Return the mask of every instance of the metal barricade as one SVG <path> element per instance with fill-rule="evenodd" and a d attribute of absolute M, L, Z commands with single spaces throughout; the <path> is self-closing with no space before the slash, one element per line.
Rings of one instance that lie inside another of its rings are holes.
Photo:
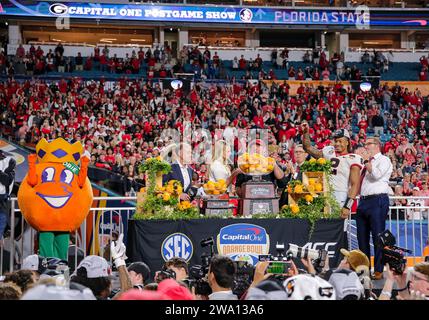
<path fill-rule="evenodd" d="M 396 236 L 396 245 L 412 251 L 412 254 L 405 254 L 408 258 L 408 262 L 414 264 L 424 260 L 423 252 L 425 247 L 428 246 L 429 234 L 429 225 L 428 221 L 429 209 L 429 196 L 422 196 L 418 197 L 408 196 L 389 196 L 390 202 L 389 213 L 386 222 L 386 229 L 388 229 Z M 353 215 L 349 215 L 347 230 L 348 234 L 349 250 L 358 249 L 356 221 L 353 219 Z M 396 205 L 394 200 L 405 200 L 408 202 L 403 205 Z M 373 240 L 370 244 L 373 253 Z"/>
<path fill-rule="evenodd" d="M 131 218 L 135 211 L 135 207 L 95 207 L 90 209 L 90 216 L 92 212 L 92 224 L 93 228 L 90 247 L 87 241 L 87 219 L 81 224 L 80 229 L 74 232 L 74 268 L 77 268 L 78 258 L 79 254 L 86 256 L 90 254 L 97 254 L 104 257 L 104 248 L 108 245 L 114 230 L 113 215 L 118 217 L 117 229 L 118 233 L 123 233 L 129 218 Z M 36 231 L 28 225 L 22 217 L 18 207 L 17 198 L 11 198 L 10 223 L 10 232 L 9 236 L 0 241 L 0 276 L 7 272 L 11 272 L 19 268 L 22 264 L 25 257 L 35 253 L 34 246 Z M 116 200 L 123 201 L 136 201 L 137 197 L 94 197 L 94 201 L 112 201 Z M 20 223 L 20 235 L 14 233 Z M 109 224 L 105 224 L 105 216 L 109 217 Z M 110 252 L 108 252 L 110 263 L 111 261 Z M 99 226 L 97 230 L 93 227 Z"/>

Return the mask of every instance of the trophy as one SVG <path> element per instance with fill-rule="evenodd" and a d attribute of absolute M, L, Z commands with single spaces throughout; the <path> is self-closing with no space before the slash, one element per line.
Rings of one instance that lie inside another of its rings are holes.
<path fill-rule="evenodd" d="M 259 154 L 254 154 L 250 155 L 246 153 L 238 158 L 238 165 L 245 174 L 252 176 L 252 179 L 242 184 L 242 199 L 240 199 L 240 214 L 244 216 L 251 216 L 254 214 L 258 214 L 279 213 L 279 199 L 276 195 L 275 187 L 273 183 L 262 179 L 262 176 L 269 174 L 274 170 L 275 160 L 270 157 L 265 157 Z"/>
<path fill-rule="evenodd" d="M 227 194 L 226 195 L 227 190 L 226 181 L 221 179 L 216 182 L 214 181 L 209 181 L 203 185 L 204 191 L 206 195 L 203 199 L 203 203 L 202 207 L 204 215 L 219 215 L 223 216 L 230 215 L 232 216 L 232 209 L 235 207 L 229 203 L 229 198 Z"/>

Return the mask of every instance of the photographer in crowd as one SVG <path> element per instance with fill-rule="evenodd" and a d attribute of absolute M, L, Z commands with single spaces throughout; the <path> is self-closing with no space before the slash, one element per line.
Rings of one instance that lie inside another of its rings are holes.
<path fill-rule="evenodd" d="M 398 289 L 394 290 L 399 294 L 394 299 L 401 300 L 429 300 L 429 262 L 417 263 L 413 268 L 410 268 L 399 275 L 386 264 L 386 280 L 382 291 L 379 297 L 379 300 L 391 300 L 393 295 L 393 288 L 395 283 Z"/>
<path fill-rule="evenodd" d="M 232 289 L 234 280 L 234 275 L 236 272 L 235 266 L 233 262 L 229 257 L 225 256 L 215 255 L 211 260 L 209 268 L 208 277 L 208 282 L 211 288 L 213 293 L 209 295 L 209 300 L 238 300 L 238 297 L 232 293 Z"/>
<path fill-rule="evenodd" d="M 187 263 L 183 258 L 175 257 L 174 257 L 165 262 L 165 263 L 163 267 L 163 270 L 173 270 L 175 274 L 175 280 L 178 281 L 182 281 L 188 278 L 189 272 L 189 268 Z"/>

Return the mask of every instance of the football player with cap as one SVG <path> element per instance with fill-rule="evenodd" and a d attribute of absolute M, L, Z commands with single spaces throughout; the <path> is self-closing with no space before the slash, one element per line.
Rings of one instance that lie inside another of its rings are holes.
<path fill-rule="evenodd" d="M 363 166 L 363 161 L 362 156 L 352 153 L 351 138 L 349 132 L 345 129 L 339 129 L 333 134 L 334 141 L 333 145 L 327 146 L 320 150 L 311 145 L 308 123 L 302 123 L 303 139 L 303 146 L 305 151 L 316 159 L 323 158 L 331 161 L 332 165 L 332 171 L 330 181 L 333 187 L 333 193 L 336 200 L 342 207 L 341 215 L 345 220 L 349 215 L 351 209 L 360 189 L 360 173 Z"/>
<path fill-rule="evenodd" d="M 77 283 L 89 288 L 97 299 L 104 300 L 108 298 L 111 292 L 111 282 L 112 278 L 111 273 L 111 269 L 108 263 L 104 258 L 97 256 L 93 255 L 89 255 L 83 259 L 71 277 L 71 283 Z"/>

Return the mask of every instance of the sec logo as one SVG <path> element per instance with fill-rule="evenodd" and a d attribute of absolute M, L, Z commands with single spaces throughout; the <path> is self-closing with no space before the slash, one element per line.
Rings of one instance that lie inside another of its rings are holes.
<path fill-rule="evenodd" d="M 173 257 L 177 257 L 182 258 L 188 262 L 191 258 L 193 254 L 193 246 L 191 241 L 185 234 L 181 233 L 175 233 L 168 236 L 163 242 L 161 246 L 161 254 L 164 260 L 167 261 Z"/>

